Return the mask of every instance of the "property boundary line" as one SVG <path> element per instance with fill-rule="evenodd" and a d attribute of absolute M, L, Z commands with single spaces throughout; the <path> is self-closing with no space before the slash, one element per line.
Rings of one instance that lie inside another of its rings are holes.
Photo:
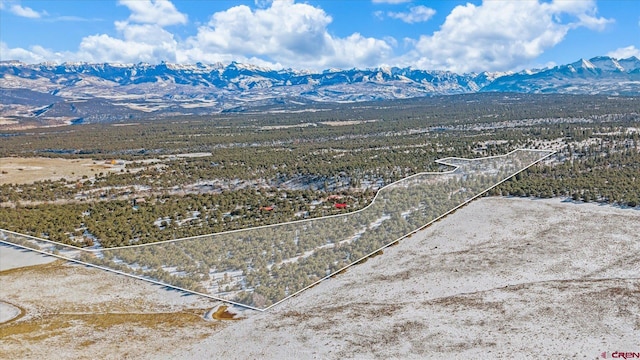
<path fill-rule="evenodd" d="M 226 299 L 221 298 L 208 294 L 202 293 L 195 291 L 168 284 L 155 280 L 128 273 L 98 265 L 85 262 L 77 259 L 71 258 L 41 250 L 32 248 L 0 239 L 0 243 L 19 248 L 32 251 L 64 260 L 90 267 L 95 268 L 141 280 L 165 287 L 205 297 L 226 303 L 227 303 L 257 311 L 264 311 L 267 309 L 262 309 L 251 306 Z M 22 235 L 14 232 L 13 234 Z"/>
<path fill-rule="evenodd" d="M 312 287 L 317 285 L 321 282 L 330 278 L 336 274 L 349 268 L 357 264 L 361 261 L 386 248 L 395 244 L 411 235 L 412 235 L 428 227 L 437 221 L 456 211 L 458 209 L 464 206 L 470 202 L 481 196 L 493 188 L 508 180 L 519 173 L 534 165 L 556 153 L 555 151 L 551 151 L 550 153 L 525 167 L 515 172 L 502 180 L 491 186 L 469 199 L 427 223 L 419 228 L 408 233 L 377 249 L 347 265 L 326 276 L 321 279 L 267 307 L 263 310 L 265 311 L 291 298 Z M 505 156 L 513 152 L 508 153 L 500 156 Z M 481 159 L 492 158 L 490 157 L 486 157 Z"/>
<path fill-rule="evenodd" d="M 200 239 L 200 238 L 230 234 L 252 230 L 256 230 L 286 225 L 316 221 L 324 219 L 349 216 L 363 211 L 374 205 L 375 201 L 380 193 L 382 191 L 389 187 L 418 176 L 427 175 L 451 174 L 458 170 L 460 166 L 446 162 L 453 159 L 468 161 L 475 161 L 509 156 L 513 153 L 521 151 L 549 152 L 553 150 L 528 149 L 524 148 L 514 150 L 505 154 L 471 159 L 456 157 L 450 157 L 433 160 L 437 163 L 454 167 L 452 170 L 441 172 L 423 172 L 415 174 L 393 182 L 378 189 L 371 202 L 363 208 L 349 213 L 330 215 L 321 217 L 271 224 L 207 234 L 193 236 L 148 243 L 122 246 L 98 249 L 90 249 L 78 247 L 74 245 L 69 245 L 53 241 L 0 228 L 1 231 L 23 236 L 36 240 L 56 245 L 60 245 L 72 248 L 76 250 L 92 253 L 97 252 L 107 252 L 112 250 L 127 249 L 190 240 Z M 555 153 L 555 150 L 545 157 L 545 158 Z M 526 167 L 517 172 L 525 171 Z"/>
<path fill-rule="evenodd" d="M 287 300 L 353 266 L 376 253 L 422 230 L 450 214 L 521 172 L 556 153 L 552 150 L 518 148 L 505 154 L 471 159 L 456 157 L 449 157 L 433 161 L 437 163 L 454 167 L 453 170 L 441 172 L 421 172 L 396 181 L 384 186 L 377 191 L 370 204 L 363 208 L 349 213 L 306 219 L 222 232 L 168 240 L 144 244 L 116 247 L 104 249 L 86 249 L 11 231 L 0 228 L 0 232 L 4 232 L 51 244 L 55 246 L 62 246 L 89 253 L 103 252 L 111 250 L 128 249 L 146 246 L 171 243 L 179 241 L 190 240 L 219 235 L 230 234 L 245 231 L 261 229 L 277 226 L 302 223 L 324 219 L 348 216 L 365 210 L 373 205 L 381 191 L 396 184 L 421 175 L 434 175 L 455 173 L 461 166 L 448 163 L 447 160 L 458 160 L 471 161 L 484 160 L 493 158 L 506 157 L 518 151 L 544 152 L 548 154 L 520 169 L 465 201 L 418 228 L 396 239 L 303 288 L 264 308 L 259 308 L 207 294 L 179 287 L 136 275 L 98 265 L 85 262 L 76 259 L 13 243 L 0 239 L 1 243 L 80 264 L 145 281 L 158 285 L 220 301 L 253 310 L 263 312 Z"/>

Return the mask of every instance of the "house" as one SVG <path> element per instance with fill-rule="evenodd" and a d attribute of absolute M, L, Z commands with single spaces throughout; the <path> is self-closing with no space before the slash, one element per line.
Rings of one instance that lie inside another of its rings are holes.
<path fill-rule="evenodd" d="M 265 211 L 271 211 L 275 209 L 271 206 L 267 206 L 265 207 L 260 207 L 260 210 Z"/>
<path fill-rule="evenodd" d="M 335 206 L 337 209 L 343 209 L 347 208 L 347 204 L 345 203 L 336 203 Z"/>

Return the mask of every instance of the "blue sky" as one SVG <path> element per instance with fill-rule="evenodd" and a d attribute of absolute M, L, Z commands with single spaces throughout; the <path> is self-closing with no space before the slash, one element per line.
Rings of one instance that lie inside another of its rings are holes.
<path fill-rule="evenodd" d="M 375 0 L 331 1 L 257 0 L 253 1 L 153 0 L 55 0 L 0 0 L 0 60 L 20 60 L 28 63 L 77 61 L 135 63 L 141 62 L 208 63 L 237 61 L 278 68 L 311 69 L 394 66 L 449 70 L 460 72 L 517 70 L 561 64 L 600 55 L 619 57 L 640 56 L 640 3 L 636 0 L 586 0 L 446 1 Z"/>

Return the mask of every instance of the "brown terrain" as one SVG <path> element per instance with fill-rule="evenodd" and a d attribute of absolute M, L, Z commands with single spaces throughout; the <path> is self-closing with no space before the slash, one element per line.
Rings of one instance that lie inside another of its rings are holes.
<path fill-rule="evenodd" d="M 88 159 L 71 159 L 49 158 L 37 157 L 33 158 L 15 157 L 5 157 L 0 159 L 0 184 L 23 184 L 46 180 L 58 180 L 63 178 L 69 180 L 77 180 L 82 178 L 82 176 L 92 177 L 101 172 L 112 171 L 118 171 L 124 167 L 120 166 L 114 166 L 103 161 L 96 161 Z"/>

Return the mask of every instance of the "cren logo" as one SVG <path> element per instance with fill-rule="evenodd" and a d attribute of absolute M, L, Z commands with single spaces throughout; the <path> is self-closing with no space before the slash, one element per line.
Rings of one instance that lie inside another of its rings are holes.
<path fill-rule="evenodd" d="M 611 358 L 628 359 L 632 359 L 636 358 L 640 359 L 640 352 L 621 352 L 617 351 L 611 353 Z M 606 352 L 602 354 L 604 354 L 606 358 Z"/>

